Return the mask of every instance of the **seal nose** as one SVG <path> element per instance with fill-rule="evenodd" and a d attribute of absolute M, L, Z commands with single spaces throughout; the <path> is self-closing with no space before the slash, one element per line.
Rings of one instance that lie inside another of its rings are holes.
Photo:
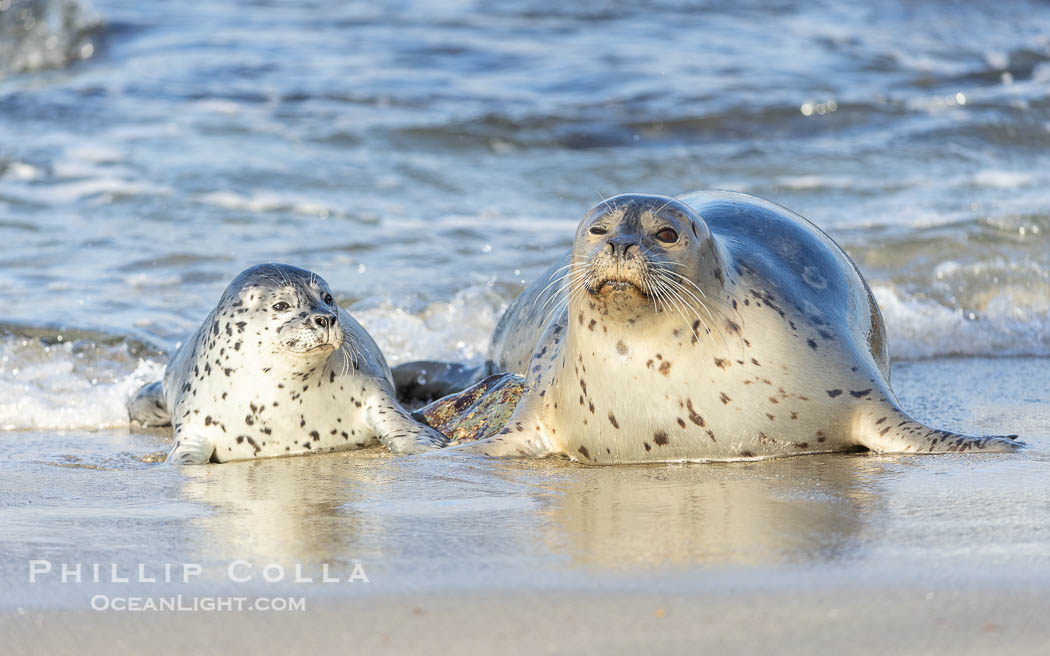
<path fill-rule="evenodd" d="M 619 236 L 609 239 L 606 243 L 614 257 L 626 257 L 629 250 L 633 247 L 637 248 L 639 242 L 632 237 L 624 236 Z"/>
<path fill-rule="evenodd" d="M 330 328 L 334 326 L 337 318 L 331 314 L 319 314 L 314 316 L 313 322 L 322 328 Z"/>

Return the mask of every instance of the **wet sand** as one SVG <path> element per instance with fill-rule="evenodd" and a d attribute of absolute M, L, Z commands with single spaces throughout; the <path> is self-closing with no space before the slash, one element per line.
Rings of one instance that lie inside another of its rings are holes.
<path fill-rule="evenodd" d="M 236 647 L 267 652 L 303 650 L 379 653 L 498 651 L 515 653 L 680 651 L 902 653 L 1046 653 L 1050 643 L 1046 612 L 1050 596 L 1050 363 L 1045 358 L 939 360 L 898 364 L 893 383 L 906 409 L 934 425 L 974 432 L 1018 432 L 1030 447 L 1020 454 L 905 457 L 858 454 L 810 456 L 756 463 L 590 468 L 555 460 L 498 462 L 452 456 L 395 458 L 377 451 L 178 469 L 141 461 L 164 447 L 165 435 L 111 431 L 79 434 L 1 433 L 0 544 L 0 629 L 7 653 L 224 653 Z M 223 596 L 304 598 L 305 612 L 92 611 L 97 597 Z M 165 563 L 201 565 L 201 574 L 188 583 L 96 582 L 61 583 L 58 565 L 98 562 L 132 575 L 140 563 L 155 578 Z M 270 563 L 301 565 L 316 578 L 321 563 L 345 580 L 359 563 L 370 582 L 265 583 L 259 572 Z M 238 559 L 253 565 L 251 582 L 231 581 L 227 568 Z M 28 583 L 29 560 L 51 561 L 54 571 Z"/>

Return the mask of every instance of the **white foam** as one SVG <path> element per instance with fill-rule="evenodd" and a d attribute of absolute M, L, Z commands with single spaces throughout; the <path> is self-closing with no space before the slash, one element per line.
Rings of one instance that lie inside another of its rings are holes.
<path fill-rule="evenodd" d="M 231 101 L 216 99 L 206 99 L 192 103 L 192 107 L 198 111 L 233 116 L 241 113 L 241 106 L 237 103 Z"/>
<path fill-rule="evenodd" d="M 970 181 L 974 186 L 981 187 L 1001 189 L 1011 189 L 1026 186 L 1033 184 L 1036 180 L 1035 176 L 1029 173 L 1017 171 L 993 170 L 983 170 L 978 172 L 971 177 Z"/>
<path fill-rule="evenodd" d="M 101 195 L 115 196 L 158 195 L 170 195 L 173 191 L 168 187 L 142 182 L 135 182 L 119 178 L 100 177 L 80 181 L 56 184 L 41 187 L 42 193 L 38 194 L 41 200 L 67 202 L 72 203 L 89 197 Z"/>
<path fill-rule="evenodd" d="M 130 358 L 123 346 L 95 347 L 65 343 L 48 345 L 37 339 L 14 336 L 0 338 L 0 430 L 69 429 L 94 429 L 126 426 L 129 422 L 125 403 L 145 383 L 161 378 L 164 366 L 159 362 Z"/>
<path fill-rule="evenodd" d="M 142 272 L 126 276 L 124 279 L 125 284 L 135 289 L 154 287 L 169 287 L 179 285 L 182 281 L 182 277 L 176 274 L 162 275 L 151 273 Z"/>
<path fill-rule="evenodd" d="M 125 157 L 124 153 L 108 145 L 85 143 L 82 142 L 66 150 L 66 156 L 73 159 L 99 164 L 114 163 L 124 161 Z"/>
<path fill-rule="evenodd" d="M 1000 51 L 987 51 L 984 56 L 986 62 L 988 66 L 996 70 L 1005 70 L 1009 65 L 1009 53 Z"/>
<path fill-rule="evenodd" d="M 339 214 L 336 210 L 324 202 L 313 199 L 305 198 L 290 194 L 280 194 L 268 191 L 257 191 L 248 196 L 231 192 L 218 191 L 200 195 L 196 197 L 199 202 L 220 207 L 227 209 L 242 210 L 258 213 L 281 211 L 286 211 L 325 218 Z"/>
<path fill-rule="evenodd" d="M 1023 355 L 1050 356 L 1050 310 L 1045 303 L 1031 303 L 1019 290 L 1004 288 L 986 302 L 980 313 L 949 307 L 930 299 L 912 297 L 888 285 L 873 285 L 872 289 L 887 324 L 891 357 L 896 360 L 962 355 L 985 356 Z"/>
<path fill-rule="evenodd" d="M 41 170 L 30 164 L 16 161 L 10 163 L 4 173 L 4 175 L 19 180 L 27 181 L 36 179 L 42 176 Z"/>
<path fill-rule="evenodd" d="M 777 185 L 786 189 L 801 191 L 808 191 L 824 189 L 852 189 L 858 187 L 858 181 L 850 176 L 816 175 L 800 175 L 798 176 L 781 176 L 776 179 Z"/>
<path fill-rule="evenodd" d="M 456 294 L 451 301 L 430 303 L 422 312 L 414 314 L 394 306 L 389 300 L 376 307 L 354 310 L 353 314 L 375 340 L 391 365 L 416 360 L 440 360 L 479 364 L 487 358 L 489 341 L 505 305 L 493 289 L 487 286 L 468 288 Z"/>

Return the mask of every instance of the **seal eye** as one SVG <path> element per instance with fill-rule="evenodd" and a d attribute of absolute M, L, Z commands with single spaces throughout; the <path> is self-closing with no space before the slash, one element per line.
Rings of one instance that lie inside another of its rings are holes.
<path fill-rule="evenodd" d="M 592 226 L 589 230 L 590 233 L 596 235 L 604 235 L 608 232 L 606 228 L 599 226 Z"/>
<path fill-rule="evenodd" d="M 272 306 L 273 311 L 282 312 L 290 309 L 290 305 L 288 303 L 281 301 L 283 302 L 279 302 Z"/>
<path fill-rule="evenodd" d="M 678 233 L 671 228 L 664 228 L 656 233 L 656 238 L 662 242 L 667 243 L 673 243 L 677 241 L 679 237 Z"/>
<path fill-rule="evenodd" d="M 324 298 L 323 299 L 326 304 L 331 305 L 333 302 L 333 298 L 331 294 L 325 294 Z"/>

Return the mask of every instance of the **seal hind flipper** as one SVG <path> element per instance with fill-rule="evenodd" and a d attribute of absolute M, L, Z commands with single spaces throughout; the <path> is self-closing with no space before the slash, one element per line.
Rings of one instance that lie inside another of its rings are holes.
<path fill-rule="evenodd" d="M 434 361 L 415 361 L 402 364 L 392 368 L 391 372 L 394 379 L 398 399 L 403 403 L 427 403 L 464 390 L 486 377 L 494 373 L 495 367 L 494 363 L 489 361 L 479 366 L 471 367 L 458 363 Z"/>
<path fill-rule="evenodd" d="M 178 465 L 185 465 L 206 464 L 210 461 L 215 450 L 214 444 L 206 438 L 193 436 L 177 436 L 173 447 L 166 458 L 166 463 Z"/>
<path fill-rule="evenodd" d="M 1017 451 L 1025 447 L 1025 443 L 1017 440 L 1018 435 L 990 436 L 975 436 L 932 428 L 913 419 L 891 406 L 887 406 L 888 412 L 882 413 L 865 408 L 854 423 L 855 440 L 861 445 L 875 452 L 884 453 L 945 453 L 975 451 L 1008 453 Z"/>
<path fill-rule="evenodd" d="M 524 378 L 515 374 L 504 373 L 491 375 L 461 392 L 443 397 L 412 413 L 413 418 L 438 430 L 455 442 L 462 443 L 485 439 L 492 436 L 505 427 L 524 391 Z"/>
<path fill-rule="evenodd" d="M 486 406 L 484 397 L 478 404 L 492 416 L 498 416 L 507 411 L 509 405 L 514 404 L 513 413 L 499 432 L 487 431 L 488 437 L 449 448 L 452 452 L 481 454 L 494 457 L 544 457 L 562 451 L 554 442 L 540 418 L 536 397 L 530 397 L 521 377 L 507 374 L 494 382 L 495 390 L 491 395 L 495 403 Z"/>
<path fill-rule="evenodd" d="M 171 418 L 168 410 L 163 392 L 162 381 L 156 381 L 143 386 L 126 404 L 130 420 L 144 426 L 153 427 L 167 426 L 171 424 Z"/>
<path fill-rule="evenodd" d="M 391 403 L 383 403 L 380 399 L 367 403 L 365 410 L 365 416 L 375 433 L 377 439 L 393 453 L 404 454 L 415 454 L 442 448 L 448 444 L 448 438 L 438 431 L 426 425 L 418 423 L 398 405 Z"/>

